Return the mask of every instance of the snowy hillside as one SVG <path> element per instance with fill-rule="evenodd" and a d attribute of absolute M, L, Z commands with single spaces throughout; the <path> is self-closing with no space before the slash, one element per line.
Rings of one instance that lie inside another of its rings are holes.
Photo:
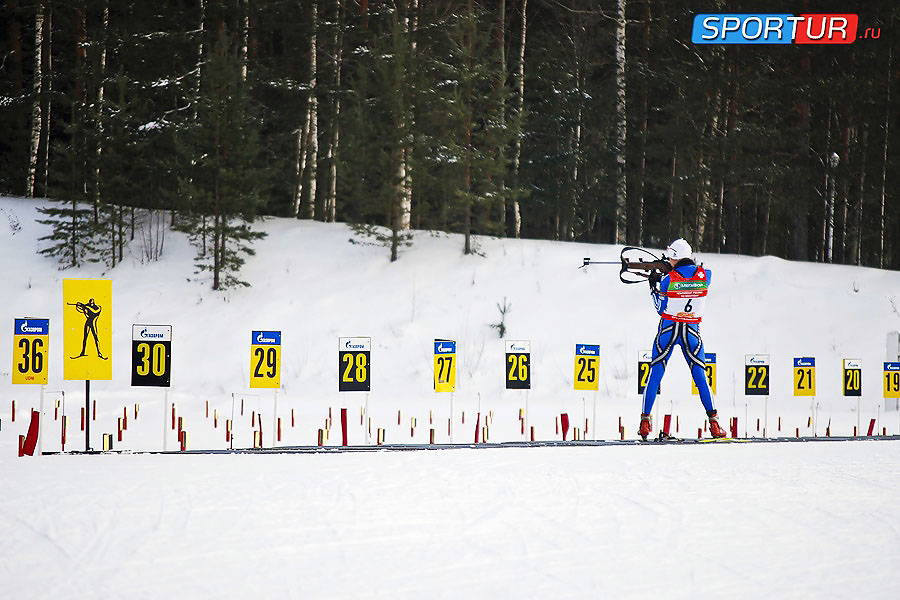
<path fill-rule="evenodd" d="M 433 452 L 306 455 L 129 455 L 16 458 L 16 443 L 40 397 L 39 386 L 11 385 L 13 318 L 50 318 L 50 372 L 45 397 L 44 450 L 59 450 L 60 423 L 54 404 L 65 394 L 69 451 L 85 448 L 78 413 L 84 402 L 84 382 L 62 380 L 62 279 L 108 277 L 113 285 L 113 380 L 91 383 L 98 414 L 91 428 L 94 449 L 126 410 L 129 425 L 116 449 L 155 451 L 176 446 L 161 388 L 131 388 L 131 326 L 136 323 L 173 325 L 171 402 L 175 403 L 193 449 L 226 449 L 224 422 L 235 411 L 235 447 L 250 447 L 256 416 L 262 414 L 265 447 L 271 446 L 275 392 L 249 388 L 251 330 L 282 331 L 282 384 L 277 413 L 284 423 L 281 445 L 314 445 L 331 412 L 334 423 L 327 445 L 340 444 L 339 409 L 348 408 L 350 444 L 364 444 L 363 392 L 338 393 L 338 336 L 372 337 L 370 415 L 389 443 L 428 444 L 430 429 L 445 444 L 451 397 L 432 391 L 433 339 L 456 339 L 459 368 L 453 403 L 453 442 L 472 443 L 478 410 L 488 419 L 490 442 L 523 440 L 518 411 L 526 406 L 526 392 L 504 389 L 504 344 L 493 327 L 504 299 L 510 304 L 506 338 L 532 342 L 532 390 L 527 394 L 528 418 L 538 440 L 559 440 L 555 419 L 566 412 L 576 428 L 589 421 L 587 439 L 618 439 L 619 417 L 632 440 L 638 423 L 637 357 L 653 340 L 657 321 L 645 285 L 620 285 L 615 267 L 577 268 L 585 257 L 616 261 L 619 249 L 611 246 L 480 238 L 480 255 L 462 256 L 459 236 L 418 232 L 397 263 L 345 226 L 274 218 L 257 225 L 268 233 L 242 273 L 252 287 L 218 294 L 193 274 L 193 250 L 181 235 L 168 232 L 163 260 L 141 265 L 139 240 L 124 262 L 109 272 L 99 264 L 65 271 L 37 253 L 46 228 L 35 223 L 37 202 L 0 197 L 1 322 L 7 329 L 0 341 L 0 533 L 5 595 L 37 598 L 162 597 L 245 598 L 475 598 L 692 597 L 707 593 L 746 598 L 898 597 L 900 582 L 890 567 L 900 559 L 900 536 L 892 515 L 900 487 L 900 459 L 896 440 L 725 445 L 467 449 Z M 717 405 L 723 418 L 739 417 L 739 434 L 760 437 L 766 403 L 742 395 L 745 354 L 770 354 L 772 394 L 768 401 L 768 436 L 823 435 L 851 436 L 853 427 L 875 417 L 890 436 L 900 433 L 900 413 L 881 398 L 887 332 L 900 329 L 900 273 L 757 258 L 699 254 L 714 276 L 703 327 L 706 347 L 718 357 Z M 680 355 L 674 355 L 662 385 L 657 423 L 673 413 L 684 437 L 695 437 L 705 417 Z M 601 346 L 600 392 L 573 391 L 575 343 Z M 817 397 L 793 397 L 792 358 L 817 357 Z M 863 360 L 861 411 L 841 393 L 841 359 Z M 20 415 L 10 421 L 13 399 Z"/>
<path fill-rule="evenodd" d="M 218 293 L 194 275 L 192 248 L 180 234 L 168 232 L 163 261 L 141 265 L 140 239 L 132 243 L 131 256 L 109 273 L 101 264 L 60 271 L 52 260 L 36 255 L 46 228 L 35 223 L 37 202 L 3 198 L 0 207 L 12 227 L 2 222 L 0 244 L 5 280 L 0 301 L 9 331 L 16 316 L 51 318 L 49 390 L 65 390 L 69 406 L 83 402 L 83 383 L 62 380 L 62 279 L 67 278 L 109 278 L 113 286 L 113 381 L 93 381 L 92 396 L 99 403 L 94 435 L 114 431 L 123 407 L 139 403 L 145 414 L 160 414 L 162 389 L 130 387 L 132 323 L 173 325 L 171 399 L 186 418 L 192 448 L 225 448 L 223 432 L 206 424 L 205 409 L 231 412 L 232 393 L 271 420 L 274 392 L 249 388 L 251 330 L 282 331 L 282 373 L 278 413 L 286 419 L 295 411 L 295 427 L 284 430 L 283 444 L 314 444 L 330 408 L 346 408 L 358 417 L 366 395 L 338 392 L 338 336 L 372 337 L 370 413 L 390 442 L 427 442 L 429 411 L 433 411 L 437 441 L 445 442 L 450 395 L 433 393 L 433 339 L 457 340 L 459 368 L 454 404 L 455 418 L 494 411 L 490 441 L 522 440 L 518 409 L 525 407 L 525 391 L 504 389 L 504 344 L 490 324 L 500 322 L 498 303 L 509 302 L 506 338 L 532 341 L 532 389 L 528 393 L 529 421 L 539 439 L 557 439 L 555 416 L 568 412 L 575 427 L 596 412 L 596 428 L 589 424 L 588 438 L 617 439 L 620 415 L 628 436 L 633 438 L 640 410 L 636 383 L 638 353 L 649 349 L 658 323 L 645 285 L 621 285 L 614 266 L 578 269 L 583 257 L 616 261 L 619 249 L 611 246 L 480 238 L 481 255 L 462 256 L 459 236 L 416 231 L 413 244 L 396 263 L 389 263 L 387 251 L 356 235 L 344 225 L 271 218 L 258 226 L 268 233 L 242 273 L 253 287 Z M 812 399 L 793 397 L 792 358 L 817 357 L 817 433 L 823 436 L 829 418 L 833 435 L 850 435 L 857 421 L 855 400 L 841 397 L 842 358 L 863 359 L 862 423 L 880 416 L 878 429 L 898 434 L 900 418 L 886 418 L 880 390 L 887 332 L 900 328 L 900 272 L 700 253 L 698 258 L 715 274 L 702 330 L 707 350 L 717 354 L 717 407 L 726 419 L 737 415 L 741 433 L 756 435 L 756 420 L 764 418 L 764 400 L 742 395 L 745 354 L 769 354 L 771 363 L 770 434 L 777 435 L 777 417 L 782 416 L 782 435 L 811 434 Z M 682 432 L 695 432 L 705 419 L 698 397 L 692 397 L 688 370 L 677 350 L 663 382 L 658 410 L 676 415 Z M 601 352 L 600 393 L 573 391 L 575 343 L 599 344 Z M 12 343 L 0 345 L 0 391 L 26 408 L 36 405 L 37 386 L 11 386 Z M 137 425 L 124 437 L 121 448 L 157 450 L 162 446 L 160 430 Z M 238 445 L 250 446 L 253 440 L 235 423 Z M 365 441 L 359 422 L 349 433 L 352 444 Z M 459 422 L 457 442 L 474 438 L 474 426 L 463 431 Z M 416 437 L 410 438 L 408 418 L 417 417 Z M 404 413 L 400 428 L 395 420 L 399 409 Z"/>

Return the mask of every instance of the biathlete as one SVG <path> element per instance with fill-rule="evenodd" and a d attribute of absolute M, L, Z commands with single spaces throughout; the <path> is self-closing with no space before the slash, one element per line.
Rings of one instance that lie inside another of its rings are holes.
<path fill-rule="evenodd" d="M 676 344 L 680 345 L 708 417 L 711 435 L 715 438 L 726 437 L 726 432 L 719 425 L 712 395 L 706 377 L 704 348 L 699 329 L 712 273 L 695 263 L 692 258 L 692 248 L 685 239 L 676 239 L 666 249 L 662 257 L 673 267 L 669 274 L 650 276 L 651 297 L 661 318 L 653 346 L 649 378 L 644 392 L 639 434 L 645 441 L 651 430 L 651 412 L 667 362 Z"/>

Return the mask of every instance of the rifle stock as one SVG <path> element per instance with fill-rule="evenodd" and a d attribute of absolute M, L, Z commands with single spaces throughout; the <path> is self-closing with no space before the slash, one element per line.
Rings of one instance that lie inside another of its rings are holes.
<path fill-rule="evenodd" d="M 624 247 L 620 254 L 620 261 L 593 261 L 586 257 L 583 262 L 582 267 L 592 264 L 620 265 L 620 281 L 627 284 L 642 282 L 655 274 L 664 275 L 673 269 L 667 260 L 662 259 L 646 249 L 638 247 Z M 654 259 L 648 261 L 639 256 L 636 261 L 631 255 L 635 253 L 643 253 Z M 633 279 L 626 278 L 626 273 L 639 278 Z"/>

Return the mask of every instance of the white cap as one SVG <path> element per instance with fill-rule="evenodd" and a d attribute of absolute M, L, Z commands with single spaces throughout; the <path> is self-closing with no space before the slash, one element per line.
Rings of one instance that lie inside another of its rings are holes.
<path fill-rule="evenodd" d="M 686 259 L 690 259 L 692 256 L 692 249 L 689 243 L 681 237 L 669 244 L 664 253 L 664 258 L 677 260 Z"/>

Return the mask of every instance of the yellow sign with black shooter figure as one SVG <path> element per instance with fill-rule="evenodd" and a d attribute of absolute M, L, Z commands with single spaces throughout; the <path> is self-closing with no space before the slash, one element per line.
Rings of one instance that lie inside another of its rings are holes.
<path fill-rule="evenodd" d="M 49 319 L 22 318 L 14 320 L 13 343 L 13 359 L 12 384 L 47 384 L 48 377 Z"/>
<path fill-rule="evenodd" d="M 67 279 L 63 281 L 64 380 L 112 380 L 112 317 L 112 282 L 108 280 L 81 280 Z"/>

